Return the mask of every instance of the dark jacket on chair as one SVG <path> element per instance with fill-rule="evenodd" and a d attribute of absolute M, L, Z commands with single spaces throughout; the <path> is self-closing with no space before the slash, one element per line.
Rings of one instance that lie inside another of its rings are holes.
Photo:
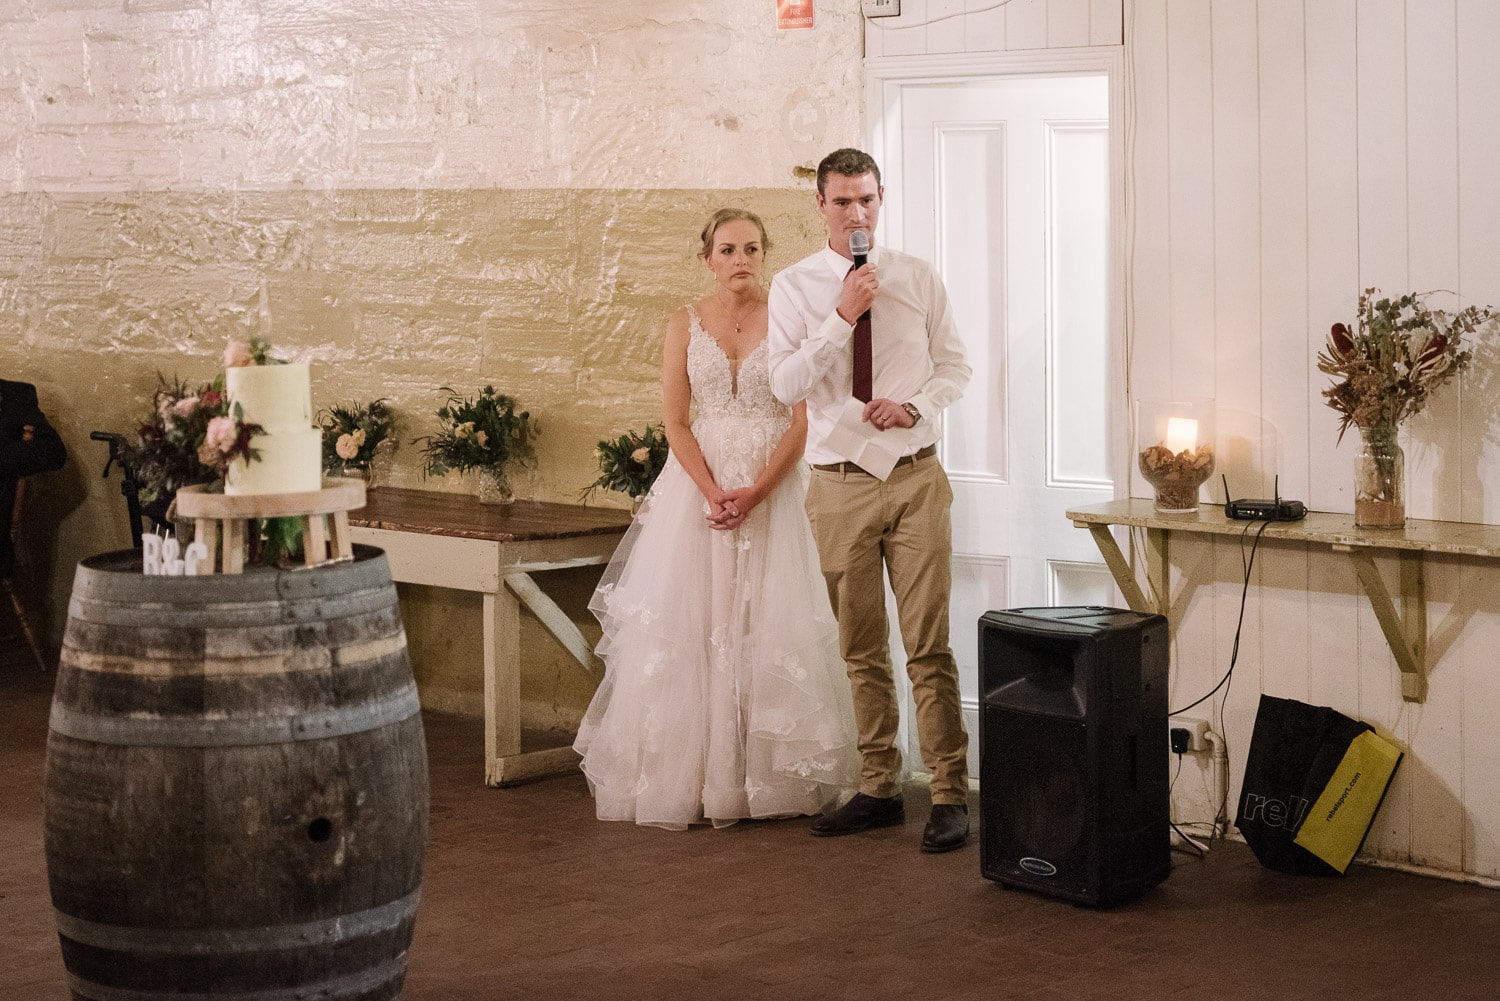
<path fill-rule="evenodd" d="M 5 530 L 0 532 L 0 577 L 11 573 L 14 556 L 9 529 L 17 480 L 27 475 L 62 468 L 67 454 L 63 442 L 40 409 L 35 389 L 31 384 L 0 379 L 0 516 Z"/>

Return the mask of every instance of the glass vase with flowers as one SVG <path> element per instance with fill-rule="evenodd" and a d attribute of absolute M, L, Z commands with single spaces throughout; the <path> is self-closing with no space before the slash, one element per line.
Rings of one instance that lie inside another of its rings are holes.
<path fill-rule="evenodd" d="M 1395 298 L 1380 296 L 1377 288 L 1366 288 L 1359 297 L 1356 327 L 1334 322 L 1324 349 L 1318 355 L 1318 368 L 1335 380 L 1322 394 L 1328 405 L 1340 414 L 1339 441 L 1351 426 L 1358 429 L 1362 440 L 1355 467 L 1355 524 L 1360 527 L 1395 528 L 1405 525 L 1404 455 L 1397 438 L 1402 422 L 1424 410 L 1434 391 L 1461 373 L 1472 360 L 1472 350 L 1464 343 L 1496 315 L 1489 307 L 1468 306 L 1453 313 L 1430 308 L 1426 301 L 1433 293 L 1409 293 Z"/>
<path fill-rule="evenodd" d="M 331 406 L 318 414 L 322 435 L 323 470 L 330 475 L 364 479 L 367 490 L 376 487 L 376 459 L 385 444 L 395 445 L 395 416 L 384 397 L 370 402 Z"/>
<path fill-rule="evenodd" d="M 435 412 L 440 425 L 435 433 L 414 439 L 412 443 L 421 445 L 425 457 L 423 475 L 442 476 L 451 470 L 462 472 L 473 470 L 479 474 L 479 499 L 484 503 L 508 503 L 514 498 L 508 475 L 511 464 L 528 465 L 533 461 L 537 425 L 528 412 L 518 410 L 515 399 L 495 390 L 493 386 L 485 386 L 477 396 L 466 397 L 445 386 L 439 390 L 446 394 L 444 405 Z"/>

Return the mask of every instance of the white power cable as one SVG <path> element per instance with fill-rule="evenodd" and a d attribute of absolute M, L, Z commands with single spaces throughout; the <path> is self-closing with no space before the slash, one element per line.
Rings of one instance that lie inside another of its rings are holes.
<path fill-rule="evenodd" d="M 888 18 L 864 18 L 870 25 L 884 31 L 894 31 L 918 28 L 964 16 L 987 13 L 1001 8 L 1008 5 L 1012 0 L 999 0 L 989 6 L 973 10 L 966 10 L 940 16 L 919 22 L 903 24 L 887 25 L 876 23 Z"/>
<path fill-rule="evenodd" d="M 1213 773 L 1214 791 L 1214 825 L 1216 831 L 1221 830 L 1227 834 L 1228 827 L 1227 806 L 1228 778 L 1227 744 L 1219 734 L 1210 729 L 1206 733 L 1206 738 L 1212 746 L 1210 765 Z"/>

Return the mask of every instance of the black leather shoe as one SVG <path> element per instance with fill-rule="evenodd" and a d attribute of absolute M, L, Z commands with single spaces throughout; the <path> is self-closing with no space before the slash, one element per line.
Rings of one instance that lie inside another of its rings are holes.
<path fill-rule="evenodd" d="M 874 828 L 896 825 L 904 823 L 904 809 L 902 797 L 899 793 L 893 797 L 885 798 L 873 797 L 857 792 L 848 802 L 834 812 L 819 817 L 811 826 L 811 833 L 815 836 L 825 837 L 847 835 Z"/>
<path fill-rule="evenodd" d="M 968 811 L 966 805 L 950 804 L 935 804 L 923 833 L 920 850 L 929 853 L 948 852 L 962 847 L 966 842 L 969 831 Z"/>

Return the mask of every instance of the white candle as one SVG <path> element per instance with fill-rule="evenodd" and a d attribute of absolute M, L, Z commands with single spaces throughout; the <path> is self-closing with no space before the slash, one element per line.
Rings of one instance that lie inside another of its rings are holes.
<path fill-rule="evenodd" d="M 1175 455 L 1195 448 L 1197 443 L 1197 435 L 1198 423 L 1194 418 L 1169 417 L 1165 445 L 1167 449 Z"/>
<path fill-rule="evenodd" d="M 208 552 L 205 542 L 195 541 L 186 547 L 184 553 L 185 575 L 193 576 L 213 573 L 208 560 Z"/>
<path fill-rule="evenodd" d="M 147 534 L 142 536 L 143 560 L 143 575 L 159 575 L 161 571 L 161 538 L 154 534 Z"/>

